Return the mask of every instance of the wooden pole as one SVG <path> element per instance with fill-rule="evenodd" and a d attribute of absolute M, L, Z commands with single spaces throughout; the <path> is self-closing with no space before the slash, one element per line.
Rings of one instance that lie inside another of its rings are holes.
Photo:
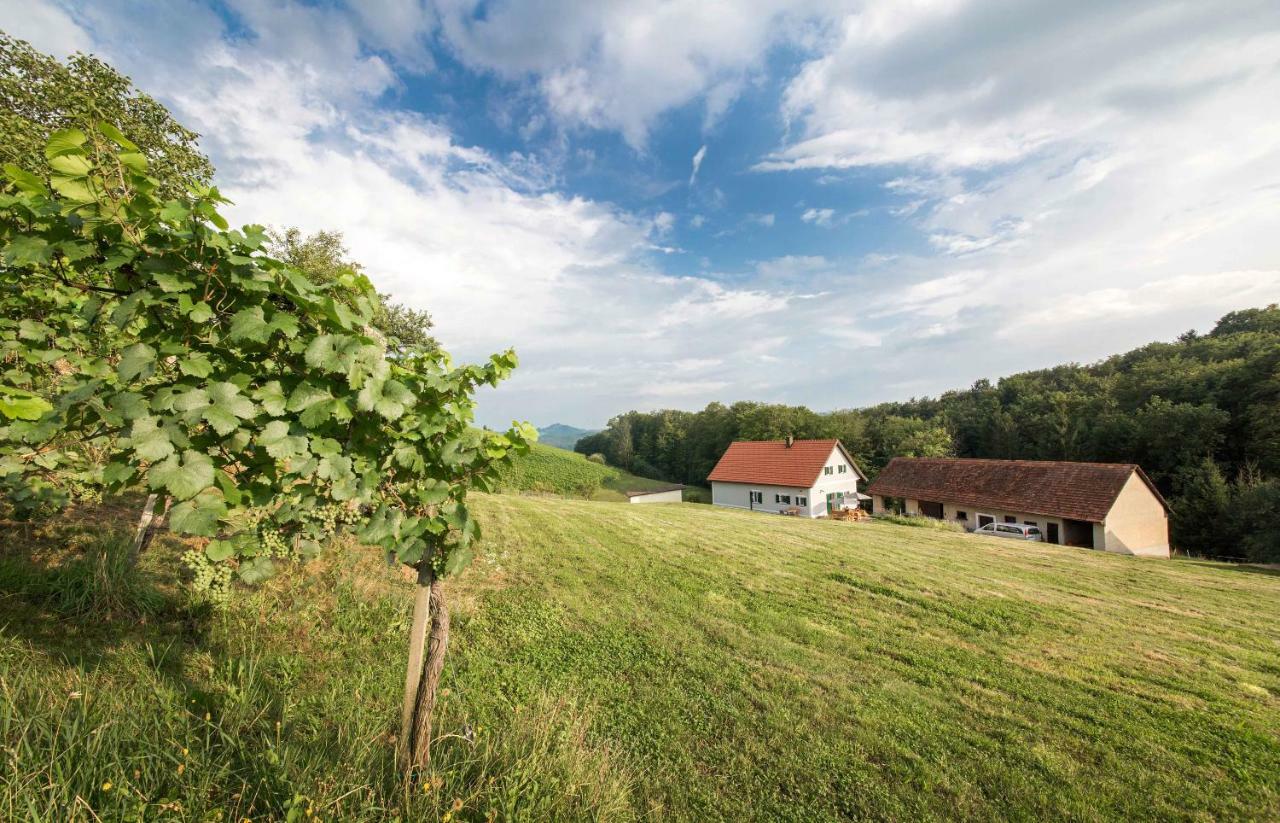
<path fill-rule="evenodd" d="M 429 765 L 434 710 L 449 637 L 450 617 L 444 596 L 443 581 L 434 579 L 431 586 L 431 604 L 432 618 L 424 674 L 416 704 L 414 724 L 414 746 L 412 756 L 413 767 L 424 768 Z"/>
<path fill-rule="evenodd" d="M 431 586 L 434 578 L 429 559 L 424 559 L 418 564 L 418 577 L 414 600 L 414 605 L 402 711 L 399 752 L 403 770 L 408 775 L 413 768 L 414 748 L 414 712 L 423 675 L 425 648 L 430 615 Z"/>
<path fill-rule="evenodd" d="M 154 515 L 154 511 L 158 496 L 152 492 L 147 498 L 138 525 L 132 547 L 131 556 L 135 562 L 145 543 Z"/>

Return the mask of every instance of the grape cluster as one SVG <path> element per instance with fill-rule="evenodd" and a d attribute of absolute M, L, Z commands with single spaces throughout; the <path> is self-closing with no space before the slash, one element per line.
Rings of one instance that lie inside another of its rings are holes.
<path fill-rule="evenodd" d="M 337 532 L 341 526 L 347 526 L 355 524 L 359 519 L 359 511 L 342 503 L 332 502 L 324 505 L 314 507 L 306 512 L 305 517 L 309 520 L 320 524 L 326 536 L 331 536 Z"/>
<path fill-rule="evenodd" d="M 265 552 L 269 556 L 283 559 L 291 556 L 291 551 L 288 539 L 282 531 L 270 529 L 263 529 L 259 531 L 260 541 Z"/>
<path fill-rule="evenodd" d="M 181 560 L 193 575 L 192 588 L 195 592 L 202 594 L 215 604 L 225 603 L 229 599 L 232 576 L 232 569 L 224 563 L 214 563 L 207 558 L 203 551 L 192 549 L 183 553 Z"/>

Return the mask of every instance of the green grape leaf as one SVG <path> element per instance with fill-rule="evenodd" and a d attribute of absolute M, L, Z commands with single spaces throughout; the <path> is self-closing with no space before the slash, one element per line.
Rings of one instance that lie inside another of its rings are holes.
<path fill-rule="evenodd" d="M 29 235 L 18 235 L 6 247 L 3 254 L 3 260 L 8 264 L 14 266 L 24 266 L 43 265 L 49 263 L 52 258 L 53 249 L 43 238 Z"/>
<path fill-rule="evenodd" d="M 289 434 L 289 424 L 282 420 L 273 420 L 266 425 L 257 437 L 258 443 L 262 445 L 270 456 L 278 460 L 283 460 L 308 454 L 308 440 L 302 436 L 294 436 Z"/>
<path fill-rule="evenodd" d="M 268 557 L 257 557 L 241 561 L 238 570 L 238 575 L 243 582 L 253 585 L 266 581 L 275 575 L 276 571 L 273 561 Z"/>
<path fill-rule="evenodd" d="M 32 392 L 8 387 L 0 386 L 0 417 L 23 420 L 38 420 L 46 413 L 53 409 L 52 404 Z"/>
<path fill-rule="evenodd" d="M 209 305 L 205 301 L 201 301 L 194 304 L 188 313 L 189 319 L 197 323 L 205 323 L 214 318 L 215 314 Z"/>
<path fill-rule="evenodd" d="M 187 500 L 194 497 L 200 492 L 214 485 L 215 481 L 215 470 L 211 458 L 206 454 L 188 448 L 180 457 L 176 454 L 171 455 L 162 462 L 152 466 L 149 472 L 149 484 L 154 491 L 164 487 L 177 500 Z M 223 498 L 219 491 L 219 502 Z"/>
<path fill-rule="evenodd" d="M 151 462 L 163 460 L 174 453 L 174 446 L 167 431 L 158 425 L 156 419 L 150 416 L 143 416 L 134 419 L 130 432 L 129 439 L 136 457 L 141 460 Z"/>
<path fill-rule="evenodd" d="M 251 396 L 260 403 L 267 414 L 278 417 L 285 413 L 286 405 L 286 399 L 280 382 L 273 380 L 256 389 Z"/>
<path fill-rule="evenodd" d="M 192 499 L 176 504 L 169 514 L 169 523 L 171 530 L 177 533 L 201 536 L 211 536 L 216 533 L 219 520 L 226 516 L 227 509 L 221 493 L 215 489 L 206 489 Z"/>
<path fill-rule="evenodd" d="M 117 368 L 118 377 L 123 381 L 129 381 L 135 378 L 151 372 L 156 358 L 156 351 L 145 343 L 137 343 L 124 349 L 122 356 Z"/>
<path fill-rule="evenodd" d="M 179 361 L 179 370 L 185 375 L 197 377 L 206 377 L 212 372 L 213 367 L 208 355 L 202 352 L 194 352 Z"/>
<path fill-rule="evenodd" d="M 229 333 L 230 339 L 234 341 L 246 340 L 259 343 L 265 343 L 269 338 L 271 330 L 265 319 L 263 310 L 261 306 L 254 306 L 236 312 L 232 317 Z"/>

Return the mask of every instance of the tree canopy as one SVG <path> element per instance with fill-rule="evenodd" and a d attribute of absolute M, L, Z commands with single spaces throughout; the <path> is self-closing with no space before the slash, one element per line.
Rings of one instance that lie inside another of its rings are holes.
<path fill-rule="evenodd" d="M 75 53 L 65 64 L 32 48 L 29 44 L 0 32 L 0 161 L 41 175 L 46 167 L 44 151 L 50 136 L 59 130 L 73 128 L 89 131 L 99 122 L 111 123 L 127 135 L 147 162 L 149 173 L 157 182 L 159 196 L 167 198 L 184 194 L 188 186 L 209 184 L 213 176 L 213 166 L 197 146 L 198 134 L 177 122 L 163 105 L 134 87 L 130 79 L 94 56 Z"/>

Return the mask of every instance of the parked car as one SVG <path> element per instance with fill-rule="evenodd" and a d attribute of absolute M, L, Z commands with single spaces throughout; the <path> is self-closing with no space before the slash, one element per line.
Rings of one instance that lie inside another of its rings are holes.
<path fill-rule="evenodd" d="M 1043 541 L 1041 530 L 1036 526 L 1023 524 L 1000 523 L 988 523 L 975 530 L 975 534 L 1033 541 Z"/>

